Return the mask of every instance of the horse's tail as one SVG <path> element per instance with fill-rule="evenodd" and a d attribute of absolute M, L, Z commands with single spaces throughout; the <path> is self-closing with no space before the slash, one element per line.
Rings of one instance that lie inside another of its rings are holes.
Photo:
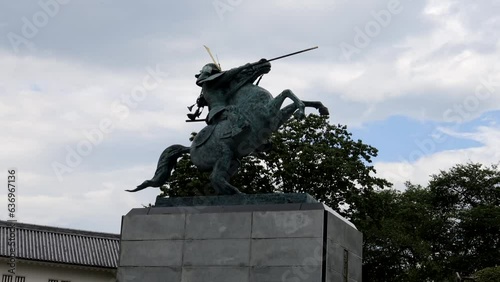
<path fill-rule="evenodd" d="M 156 171 L 152 179 L 145 181 L 136 188 L 132 190 L 125 190 L 131 192 L 136 192 L 144 189 L 148 187 L 160 187 L 165 184 L 168 180 L 170 176 L 171 172 L 177 163 L 178 158 L 182 156 L 182 154 L 190 152 L 190 148 L 182 145 L 173 145 L 166 148 L 161 155 L 159 159 Z"/>

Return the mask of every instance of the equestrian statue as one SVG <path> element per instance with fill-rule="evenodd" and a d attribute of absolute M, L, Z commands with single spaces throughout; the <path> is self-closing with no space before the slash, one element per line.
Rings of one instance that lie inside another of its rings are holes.
<path fill-rule="evenodd" d="M 277 131 L 281 126 L 293 116 L 297 118 L 305 118 L 305 107 L 313 107 L 319 110 L 320 115 L 328 115 L 328 109 L 319 101 L 302 101 L 290 90 L 285 90 L 274 98 L 267 90 L 261 87 L 253 83 L 261 76 L 270 72 L 271 66 L 270 61 L 318 48 L 314 47 L 304 50 L 269 60 L 264 59 L 225 71 L 222 71 L 207 48 L 214 62 L 205 65 L 196 76 L 196 84 L 201 87 L 201 93 L 196 103 L 198 108 L 194 114 L 188 114 L 189 121 L 204 121 L 208 124 L 195 136 L 190 147 L 179 145 L 173 145 L 165 149 L 159 159 L 156 171 L 152 179 L 145 181 L 129 192 L 134 192 L 142 190 L 148 187 L 161 187 L 167 182 L 179 158 L 185 153 L 189 153 L 192 162 L 199 170 L 209 172 L 211 184 L 218 195 L 229 195 L 241 193 L 237 188 L 230 184 L 229 180 L 237 171 L 243 157 L 262 151 L 269 147 L 269 139 L 272 133 Z M 209 112 L 206 119 L 198 119 L 204 106 L 208 106 Z M 286 98 L 290 99 L 293 103 L 281 108 Z"/>

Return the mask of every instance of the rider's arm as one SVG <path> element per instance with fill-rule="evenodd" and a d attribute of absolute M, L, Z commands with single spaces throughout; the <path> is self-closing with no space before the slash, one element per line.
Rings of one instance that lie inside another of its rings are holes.
<path fill-rule="evenodd" d="M 249 71 L 249 74 L 255 73 L 257 70 L 262 68 L 267 69 L 263 72 L 265 73 L 269 72 L 271 67 L 270 62 L 265 59 L 262 59 L 255 63 L 248 63 L 242 66 L 228 70 L 221 77 L 221 82 L 225 83 L 223 82 L 233 79 L 235 75 L 236 75 L 243 71 Z"/>
<path fill-rule="evenodd" d="M 218 81 L 220 83 L 224 83 L 229 81 L 233 79 L 235 75 L 236 75 L 243 71 L 244 70 L 248 69 L 252 69 L 252 64 L 249 63 L 245 64 L 245 65 L 225 71 Z"/>

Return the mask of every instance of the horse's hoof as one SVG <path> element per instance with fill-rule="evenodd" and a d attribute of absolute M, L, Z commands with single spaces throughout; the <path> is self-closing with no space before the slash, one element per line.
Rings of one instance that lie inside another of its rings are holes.
<path fill-rule="evenodd" d="M 233 188 L 229 191 L 231 191 L 230 194 L 233 195 L 241 195 L 245 194 L 243 193 L 236 188 Z"/>
<path fill-rule="evenodd" d="M 299 120 L 304 119 L 306 117 L 304 112 L 299 110 L 298 110 L 294 113 L 294 117 Z"/>
<path fill-rule="evenodd" d="M 329 111 L 327 107 L 320 107 L 319 110 L 320 115 L 325 116 L 329 115 Z"/>

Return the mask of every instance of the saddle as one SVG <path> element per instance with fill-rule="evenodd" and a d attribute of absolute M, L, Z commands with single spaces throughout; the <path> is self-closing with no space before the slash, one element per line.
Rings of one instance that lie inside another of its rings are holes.
<path fill-rule="evenodd" d="M 217 124 L 210 124 L 203 128 L 195 137 L 192 143 L 193 146 L 198 147 L 204 144 L 209 138 L 213 133 Z"/>
<path fill-rule="evenodd" d="M 194 139 L 192 144 L 196 147 L 202 146 L 210 137 L 214 132 L 217 126 L 221 127 L 220 132 L 219 138 L 223 139 L 227 138 L 236 137 L 244 133 L 249 132 L 247 131 L 251 129 L 247 121 L 243 119 L 239 120 L 234 124 L 227 122 L 221 122 L 227 120 L 227 117 L 224 117 L 224 119 L 214 124 L 209 124 L 198 133 Z"/>

